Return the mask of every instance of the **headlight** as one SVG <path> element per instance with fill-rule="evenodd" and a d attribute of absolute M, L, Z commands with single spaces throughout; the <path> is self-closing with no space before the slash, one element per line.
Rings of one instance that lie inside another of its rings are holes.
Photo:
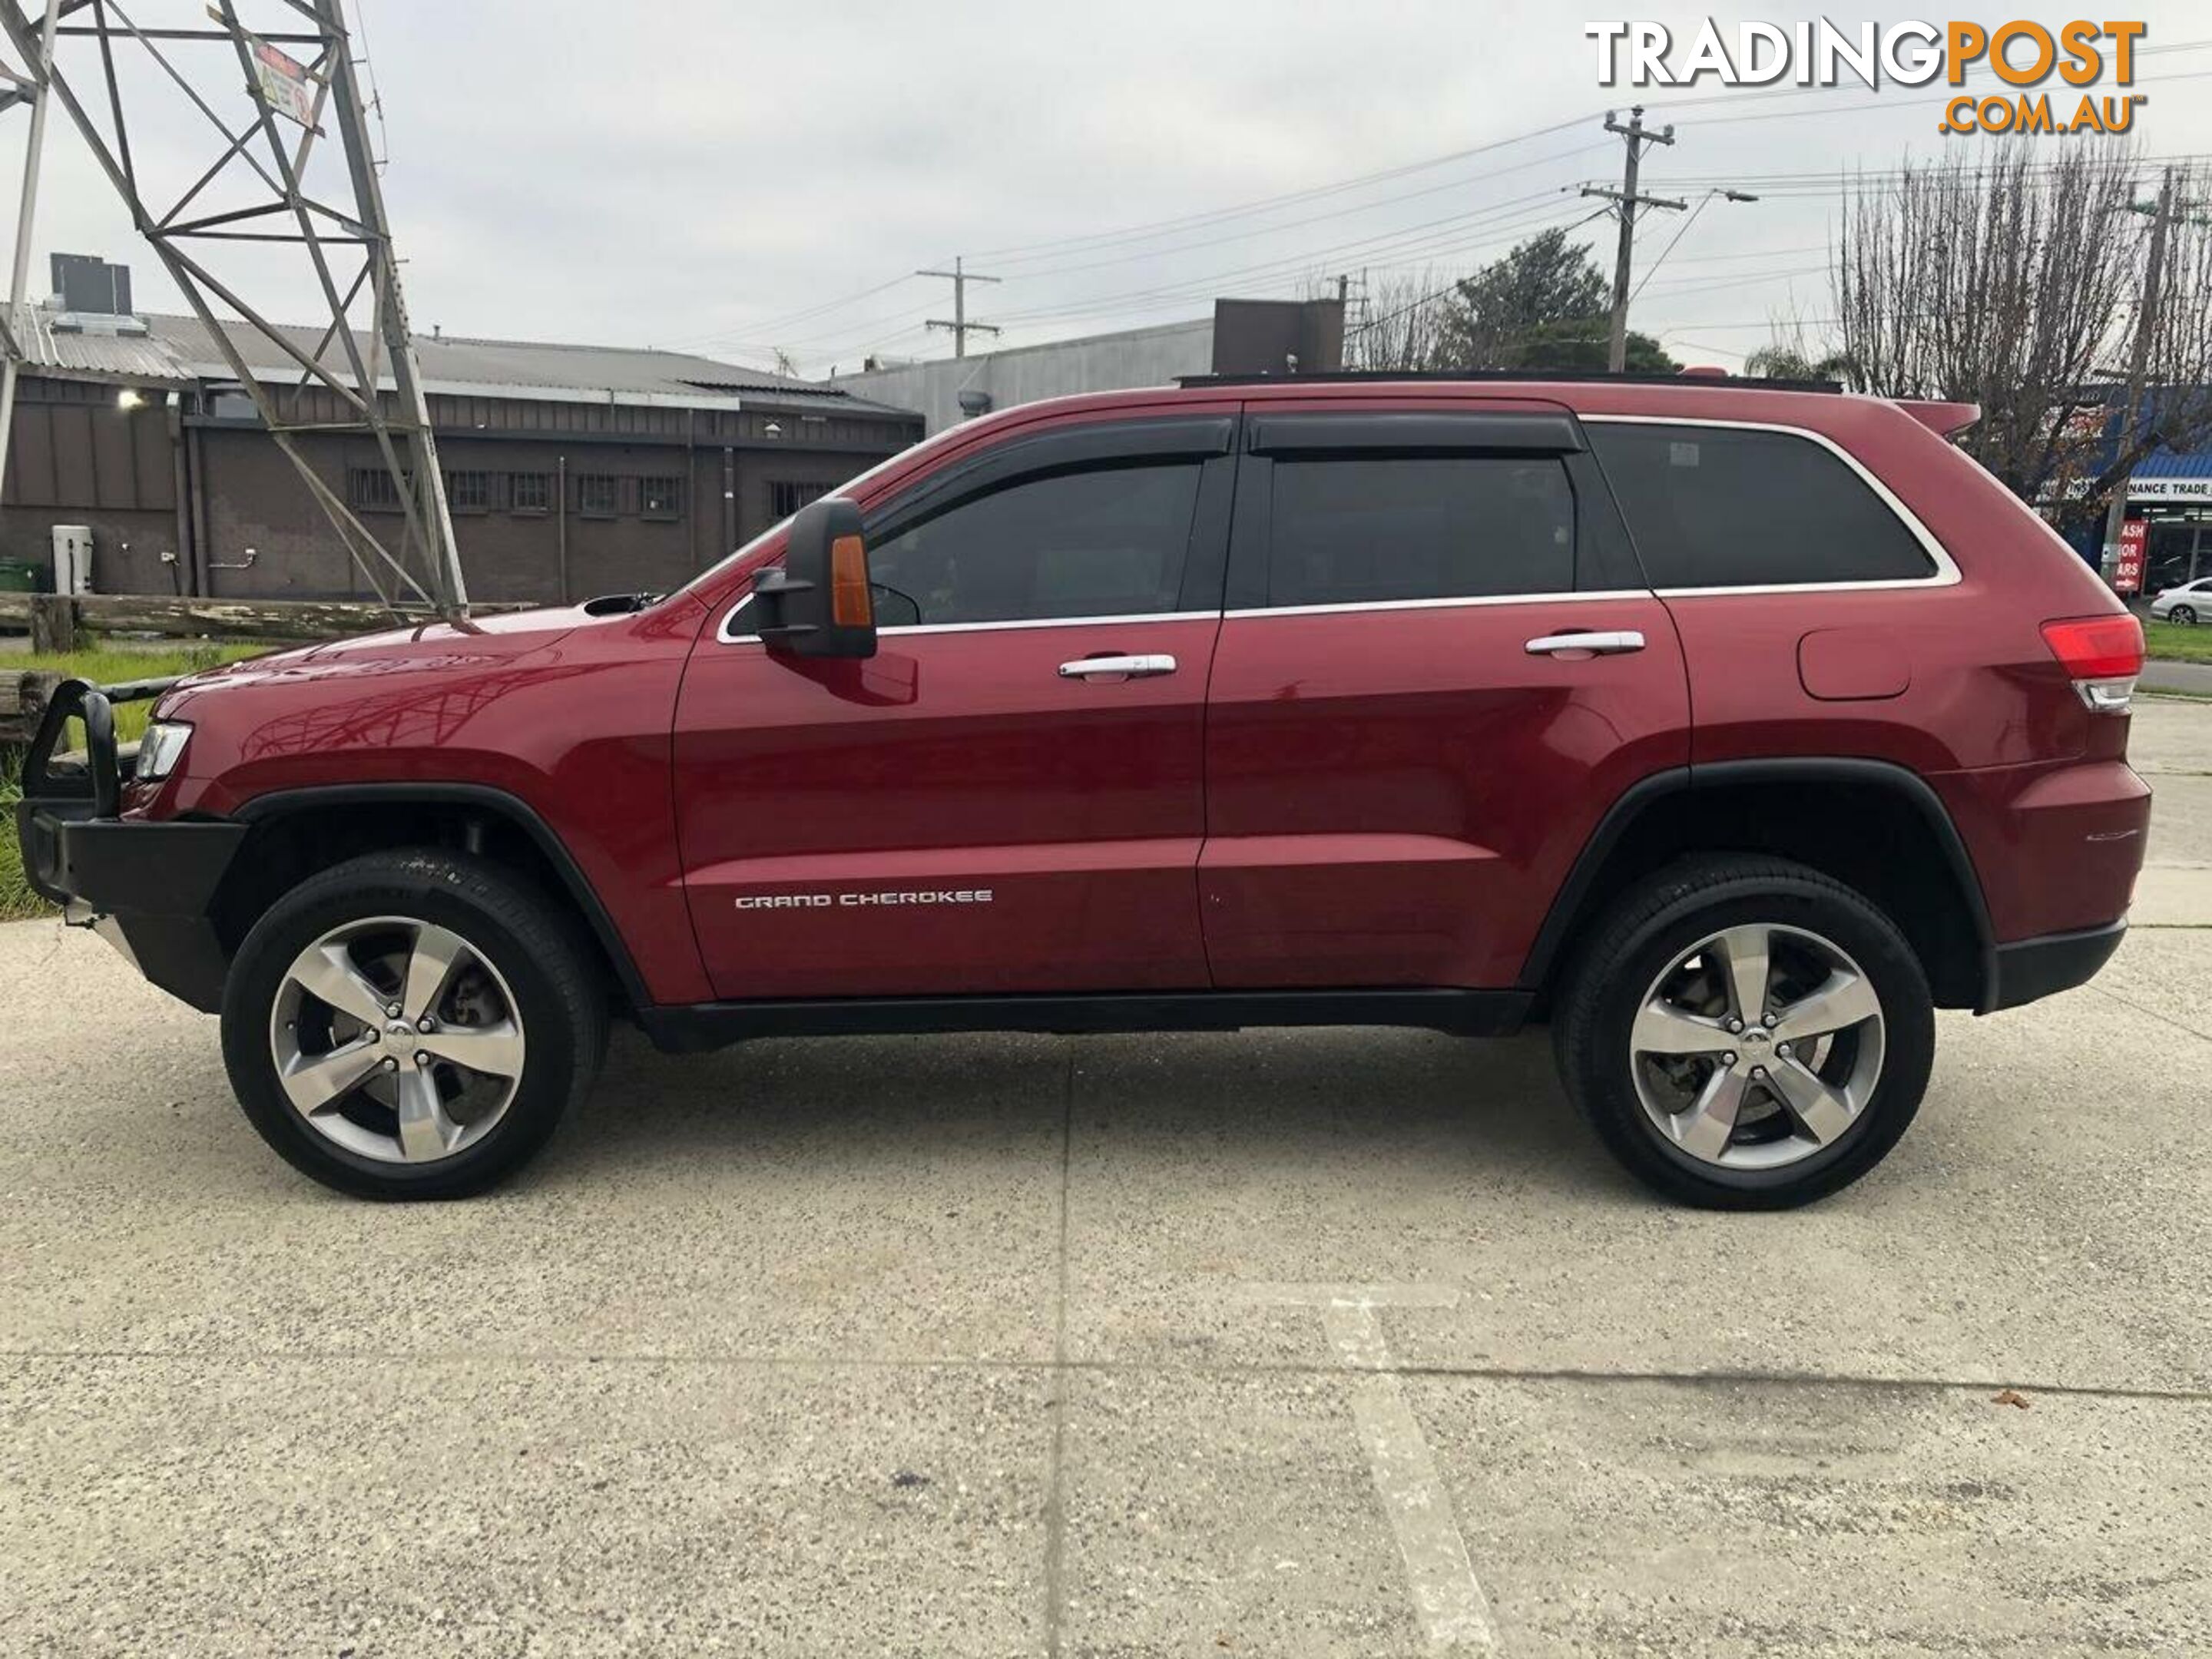
<path fill-rule="evenodd" d="M 178 722 L 154 722 L 148 726 L 138 749 L 135 777 L 141 782 L 159 781 L 173 773 L 185 750 L 193 728 L 188 724 Z"/>

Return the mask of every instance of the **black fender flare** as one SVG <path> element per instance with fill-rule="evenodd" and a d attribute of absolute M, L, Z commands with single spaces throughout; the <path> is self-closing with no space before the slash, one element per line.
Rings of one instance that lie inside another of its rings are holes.
<path fill-rule="evenodd" d="M 1964 899 L 1975 933 L 1980 967 L 1976 1012 L 1988 1012 L 1997 981 L 1996 939 L 1982 884 L 1967 848 L 1946 807 L 1926 781 L 1903 765 L 1865 757 L 1816 757 L 1759 758 L 1697 764 L 1651 774 L 1630 787 L 1613 802 L 1588 839 L 1538 931 L 1517 981 L 1519 988 L 1535 991 L 1543 988 L 1576 926 L 1583 920 L 1589 896 L 1607 860 L 1640 817 L 1661 800 L 1677 794 L 1753 783 L 1845 782 L 1888 790 L 1908 802 L 1928 824 Z"/>
<path fill-rule="evenodd" d="M 467 806 L 497 817 L 524 832 L 547 860 L 607 956 L 632 1012 L 652 1006 L 652 1000 L 626 944 L 595 890 L 557 834 L 526 801 L 506 790 L 477 784 L 403 781 L 303 787 L 274 791 L 250 799 L 232 814 L 236 821 L 251 825 L 270 823 L 308 811 L 360 805 L 428 805 Z"/>

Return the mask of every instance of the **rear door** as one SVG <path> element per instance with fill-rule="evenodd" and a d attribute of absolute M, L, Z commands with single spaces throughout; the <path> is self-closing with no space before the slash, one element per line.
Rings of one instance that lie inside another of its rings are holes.
<path fill-rule="evenodd" d="M 1060 429 L 940 470 L 868 514 L 871 570 L 878 586 L 879 654 L 864 661 L 803 660 L 768 652 L 741 601 L 695 650 L 680 696 L 674 742 L 678 817 L 693 921 L 716 996 L 725 999 L 1202 988 L 1206 981 L 1194 876 L 1201 836 L 1203 694 L 1217 632 L 1233 470 L 1233 413 Z"/>
<path fill-rule="evenodd" d="M 1221 988 L 1423 986 L 1489 988 L 1513 985 L 1550 902 L 1605 811 L 1635 781 L 1687 761 L 1688 703 L 1682 657 L 1668 612 L 1644 584 L 1576 421 L 1558 404 L 1496 401 L 1408 410 L 1255 403 L 1248 410 L 1224 617 L 1209 695 L 1207 836 L 1199 885 L 1212 981 Z"/>

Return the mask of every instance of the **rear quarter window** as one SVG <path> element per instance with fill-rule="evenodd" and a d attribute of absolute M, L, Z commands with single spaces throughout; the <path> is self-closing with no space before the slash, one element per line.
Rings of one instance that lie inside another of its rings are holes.
<path fill-rule="evenodd" d="M 1933 557 L 1896 514 L 1845 461 L 1808 438 L 1790 433 L 1688 424 L 1589 421 L 1585 430 L 1609 479 L 1650 582 L 1661 590 L 1920 580 L 1937 574 Z"/>

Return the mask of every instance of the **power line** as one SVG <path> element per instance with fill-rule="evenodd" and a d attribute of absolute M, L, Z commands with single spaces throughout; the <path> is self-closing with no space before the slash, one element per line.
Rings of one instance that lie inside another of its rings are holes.
<path fill-rule="evenodd" d="M 1467 148 L 1275 196 L 1167 219 L 1052 240 L 982 251 L 1003 267 L 1024 265 L 1058 253 L 1073 255 L 1120 245 L 1158 240 L 1180 231 L 1261 216 L 1285 206 L 1327 198 L 1472 159 L 1581 125 L 1587 114 Z M 1660 112 L 1780 99 L 1819 100 L 1818 109 L 1764 111 L 1725 118 L 1729 121 L 1777 119 L 1803 114 L 1853 112 L 1905 106 L 1894 98 L 1835 104 L 1833 89 L 1790 87 L 1759 91 L 1741 89 L 1690 99 L 1671 99 L 1652 106 Z M 1234 236 L 1080 264 L 1011 272 L 1008 280 L 1026 280 L 1147 258 L 1164 258 L 1196 247 L 1268 234 L 1331 218 L 1379 210 L 1395 203 L 1462 186 L 1468 181 L 1457 179 L 1303 220 L 1254 228 Z M 910 279 L 903 273 L 889 280 L 805 308 L 678 343 L 694 346 L 745 337 L 757 342 L 802 323 L 826 317 Z M 1778 197 L 1834 195 L 1845 187 L 1832 179 L 1809 175 L 1773 175 L 1770 192 Z M 2138 58 L 2212 48 L 2212 38 L 2136 47 Z M 1526 168 L 1579 152 L 1564 153 L 1486 173 Z M 2198 78 L 2199 71 L 2137 78 L 2152 81 Z M 1668 188 L 1709 181 L 1665 180 Z M 1969 72 L 1978 77 L 1990 71 L 1982 64 Z M 1749 185 L 1760 180 L 1748 175 L 1733 182 Z M 1717 125 L 1717 118 L 1694 118 L 1695 122 Z M 836 332 L 847 335 L 855 331 L 842 325 Z M 786 338 L 786 347 L 805 343 Z"/>
<path fill-rule="evenodd" d="M 1152 289 L 1115 291 L 1073 302 L 1000 316 L 1006 326 L 1067 321 L 1097 315 L 1134 315 L 1184 307 L 1217 294 L 1231 281 L 1244 288 L 1263 287 L 1312 274 L 1318 257 L 1299 255 Z M 1424 235 L 1416 246 L 1427 246 L 1431 257 L 1495 247 L 1556 220 L 1566 203 L 1549 201 L 1540 208 L 1492 209 L 1470 216 L 1493 221 L 1472 239 L 1462 234 L 1466 226 L 1443 239 Z M 863 344 L 872 351 L 889 343 L 880 335 L 857 334 L 842 337 L 848 343 L 809 355 L 825 359 L 842 359 Z M 1539 192 L 1536 199 L 1553 198 L 1556 192 Z M 884 326 L 901 319 L 881 319 Z"/>
<path fill-rule="evenodd" d="M 749 335 L 773 335 L 796 325 L 834 312 L 859 301 L 884 293 L 912 279 L 914 272 L 902 272 L 898 276 L 868 288 L 795 312 L 741 325 L 742 331 Z M 734 340 L 738 329 L 685 337 L 676 345 L 703 345 Z"/>
<path fill-rule="evenodd" d="M 1039 277 L 1067 274 L 1146 259 L 1159 258 L 1213 246 L 1267 236 L 1337 218 L 1348 217 L 1419 198 L 1466 188 L 1468 181 L 1456 179 L 1364 204 L 1199 241 L 1182 243 L 1170 248 L 1117 255 L 1097 260 L 1018 273 L 1013 280 L 1030 281 Z M 1602 146 L 1589 144 L 1492 170 L 1483 175 L 1484 181 L 1506 173 L 1573 159 Z"/>
<path fill-rule="evenodd" d="M 1404 263 L 1415 258 L 1436 259 L 1471 247 L 1462 233 L 1499 210 L 1474 214 L 1449 216 L 1320 249 L 1311 249 L 1171 283 L 1091 295 L 1009 313 L 1000 319 L 1006 325 L 1041 323 L 1119 313 L 1139 314 L 1203 296 L 1206 285 L 1237 281 L 1261 282 L 1281 277 L 1346 256 Z M 1313 216 L 1298 222 L 1254 228 L 1252 231 L 1133 255 L 1011 273 L 1009 281 L 1032 281 L 1147 258 L 1169 258 L 1177 252 L 1296 228 L 1298 224 L 1322 222 L 1389 205 L 1387 200 Z M 1765 185 L 1778 198 L 1831 196 L 1851 190 L 1870 190 L 1903 176 L 1901 170 L 1888 169 L 1849 177 L 1807 173 L 1777 173 L 1741 176 L 1736 183 Z M 1145 234 L 1157 237 L 1176 228 L 1260 212 L 1291 200 L 1315 198 L 1462 158 L 1466 151 L 1328 185 L 1218 214 L 1188 216 L 1146 228 Z M 1028 245 L 1036 249 L 1109 246 L 1129 233 L 1109 232 L 1083 239 Z M 1458 185 L 1453 181 L 1397 194 L 1390 201 L 1409 199 Z M 1516 165 L 1517 168 L 1567 159 L 1573 152 L 1564 153 Z M 1662 260 L 1670 258 L 1687 226 L 1661 254 Z M 1793 113 L 1790 111 L 1762 112 L 1762 118 Z M 836 331 L 849 339 L 860 331 L 841 329 Z M 1503 140 L 1477 149 L 1496 149 L 1514 140 Z M 1495 239 L 1481 236 L 1473 246 Z M 1558 125 L 1540 131 L 1560 131 Z M 812 337 L 826 337 L 827 331 Z"/>
<path fill-rule="evenodd" d="M 1471 147 L 1340 180 L 1225 208 L 1070 238 L 984 251 L 981 256 L 1014 264 L 1042 250 L 1073 249 L 1080 245 L 1137 240 L 1197 224 L 1254 215 L 1280 206 L 1344 192 L 1494 152 L 1498 149 L 1581 126 L 1585 118 L 1577 117 Z"/>
<path fill-rule="evenodd" d="M 1154 289 L 1110 292 L 1072 302 L 1011 314 L 1006 321 L 1032 321 L 1096 307 L 1101 303 L 1153 295 L 1182 294 L 1249 276 L 1299 275 L 1339 258 L 1360 252 L 1401 254 L 1427 246 L 1432 253 L 1443 251 L 1435 245 L 1456 241 L 1465 232 L 1483 225 L 1483 241 L 1494 240 L 1494 232 L 1507 223 L 1549 217 L 1570 204 L 1559 201 L 1559 191 L 1544 191 L 1471 212 L 1321 249 L 1308 250 L 1255 264 L 1185 278 Z M 1452 227 L 1440 234 L 1439 227 Z"/>
<path fill-rule="evenodd" d="M 1443 288 L 1425 295 L 1381 316 L 1368 319 L 1362 328 L 1370 330 L 1441 299 L 1458 288 L 1462 279 L 1456 279 Z M 1570 230 L 1607 216 L 1610 210 L 1600 210 L 1585 216 L 1563 228 Z"/>

